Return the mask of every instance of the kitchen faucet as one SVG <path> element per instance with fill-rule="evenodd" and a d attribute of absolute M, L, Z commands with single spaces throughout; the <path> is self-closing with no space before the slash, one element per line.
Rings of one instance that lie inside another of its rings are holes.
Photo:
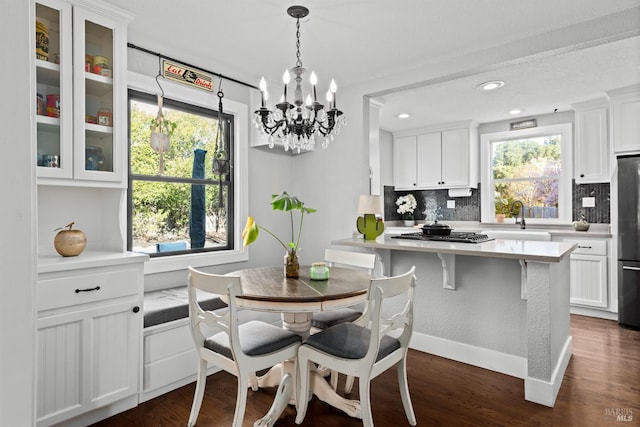
<path fill-rule="evenodd" d="M 514 215 L 515 211 L 514 207 L 515 207 L 516 203 L 520 205 L 520 209 L 519 211 L 522 217 L 520 221 L 518 221 L 517 215 L 515 225 L 520 224 L 520 229 L 525 229 L 526 223 L 525 224 L 524 211 L 524 207 L 523 203 L 519 200 L 515 200 L 512 202 L 511 209 L 511 215 Z"/>

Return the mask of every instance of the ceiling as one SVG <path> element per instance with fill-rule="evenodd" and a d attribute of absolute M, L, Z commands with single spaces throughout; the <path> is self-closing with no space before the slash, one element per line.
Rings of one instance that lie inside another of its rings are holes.
<path fill-rule="evenodd" d="M 382 129 L 393 131 L 469 119 L 484 123 L 568 110 L 573 103 L 603 96 L 607 90 L 640 83 L 640 28 L 628 28 L 630 24 L 640 27 L 640 0 L 446 0 L 320 0 L 283 2 L 279 0 L 183 0 L 179 2 L 163 2 L 160 9 L 157 0 L 105 0 L 132 13 L 135 17 L 129 26 L 128 41 L 145 48 L 256 85 L 261 76 L 265 76 L 273 94 L 284 70 L 295 64 L 295 20 L 286 14 L 287 6 L 300 3 L 310 8 L 310 15 L 301 22 L 301 58 L 304 66 L 318 75 L 320 90 L 334 77 L 340 88 L 370 84 L 376 88 L 369 95 L 382 103 L 380 125 Z M 482 92 L 474 88 L 481 82 L 496 79 L 506 81 L 504 88 L 491 92 Z M 524 109 L 523 113 L 512 117 L 506 112 L 514 108 Z M 411 114 L 410 119 L 400 120 L 396 115 L 402 112 Z"/>

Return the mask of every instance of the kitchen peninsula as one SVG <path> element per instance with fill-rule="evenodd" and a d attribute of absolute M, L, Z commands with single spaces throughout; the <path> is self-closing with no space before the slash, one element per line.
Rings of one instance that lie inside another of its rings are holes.
<path fill-rule="evenodd" d="M 415 300 L 414 333 L 410 346 L 415 349 L 524 379 L 524 396 L 526 400 L 553 407 L 572 353 L 572 339 L 569 333 L 569 254 L 577 247 L 574 243 L 559 242 L 497 239 L 481 243 L 461 243 L 402 240 L 385 235 L 372 242 L 358 238 L 336 240 L 331 244 L 361 248 L 377 254 L 380 262 L 379 269 L 386 275 L 398 274 L 415 265 L 417 281 Z"/>

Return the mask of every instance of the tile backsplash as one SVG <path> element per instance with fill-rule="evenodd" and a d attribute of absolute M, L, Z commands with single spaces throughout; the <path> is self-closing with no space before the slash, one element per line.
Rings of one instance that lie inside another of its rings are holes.
<path fill-rule="evenodd" d="M 398 212 L 395 203 L 398 197 L 411 193 L 415 196 L 418 205 L 414 213 L 414 218 L 419 221 L 423 220 L 432 221 L 436 219 L 454 221 L 480 221 L 480 203 L 481 187 L 479 184 L 477 189 L 472 189 L 470 197 L 449 197 L 448 190 L 431 190 L 397 191 L 391 186 L 384 186 L 384 220 L 391 221 L 404 219 Z M 610 183 L 583 184 L 579 185 L 572 181 L 573 194 L 572 195 L 573 205 L 572 220 L 578 220 L 582 211 L 589 223 L 610 223 Z M 595 207 L 582 207 L 582 197 L 593 197 L 595 201 Z M 455 200 L 455 208 L 447 208 L 447 200 Z"/>

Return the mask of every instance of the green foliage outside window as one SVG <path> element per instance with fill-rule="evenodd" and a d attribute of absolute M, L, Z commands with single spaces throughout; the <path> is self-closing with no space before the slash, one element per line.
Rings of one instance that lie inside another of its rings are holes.
<path fill-rule="evenodd" d="M 149 143 L 152 129 L 152 122 L 157 113 L 157 107 L 153 102 L 135 98 L 130 104 L 130 170 L 132 177 L 132 200 L 131 230 L 133 251 L 142 249 L 146 252 L 153 252 L 152 248 L 158 243 L 181 241 L 189 241 L 189 227 L 191 203 L 191 183 L 171 182 L 172 178 L 188 179 L 192 177 L 194 150 L 199 149 L 206 150 L 205 165 L 205 206 L 207 222 L 205 247 L 227 244 L 227 236 L 228 176 L 222 176 L 222 204 L 220 200 L 219 176 L 212 171 L 211 162 L 215 151 L 218 122 L 216 118 L 172 108 L 165 103 L 163 110 L 165 118 L 175 125 L 170 141 L 170 148 L 164 155 L 163 181 L 145 180 L 145 177 L 158 177 L 159 154 L 152 149 Z"/>
<path fill-rule="evenodd" d="M 494 207 L 496 214 L 503 213 L 509 218 L 511 205 L 515 199 L 523 202 L 527 216 L 532 217 L 557 217 L 557 210 L 559 201 L 558 192 L 561 169 L 560 135 L 497 142 L 493 143 L 492 163 L 495 200 Z"/>

